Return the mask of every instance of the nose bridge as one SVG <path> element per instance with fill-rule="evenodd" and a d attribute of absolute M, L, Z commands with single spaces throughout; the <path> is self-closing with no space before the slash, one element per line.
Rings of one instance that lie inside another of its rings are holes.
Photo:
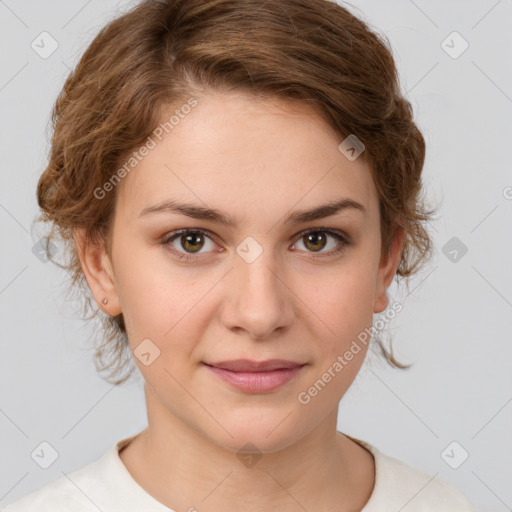
<path fill-rule="evenodd" d="M 293 310 L 291 302 L 291 294 L 283 281 L 279 264 L 272 249 L 267 246 L 264 250 L 263 245 L 248 237 L 237 248 L 237 256 L 234 264 L 235 270 L 231 273 L 229 291 L 231 298 L 229 313 L 225 319 L 226 324 L 232 328 L 236 327 L 246 330 L 255 338 L 264 338 L 273 332 L 276 328 L 284 326 L 291 321 Z"/>
<path fill-rule="evenodd" d="M 249 296 L 256 297 L 263 293 L 268 301 L 277 299 L 280 292 L 280 284 L 278 265 L 276 265 L 275 256 L 270 249 L 266 249 L 253 261 L 248 261 L 240 257 L 237 263 L 237 269 L 246 288 Z"/>

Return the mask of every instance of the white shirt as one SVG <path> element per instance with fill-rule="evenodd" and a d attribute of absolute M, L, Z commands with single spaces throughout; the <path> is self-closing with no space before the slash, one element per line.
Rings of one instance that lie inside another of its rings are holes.
<path fill-rule="evenodd" d="M 137 436 L 132 436 L 118 442 L 98 459 L 79 469 L 60 477 L 3 508 L 5 512 L 175 512 L 158 501 L 143 489 L 132 477 L 119 456 L 119 450 Z M 370 451 L 375 458 L 375 485 L 369 500 L 361 512 L 395 512 L 399 510 L 406 512 L 476 512 L 471 503 L 454 485 L 410 467 L 402 461 L 386 455 L 367 442 L 347 436 Z"/>

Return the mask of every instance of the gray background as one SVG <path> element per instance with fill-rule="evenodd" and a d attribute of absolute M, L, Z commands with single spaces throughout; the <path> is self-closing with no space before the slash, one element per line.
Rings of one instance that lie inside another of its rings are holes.
<path fill-rule="evenodd" d="M 416 364 L 408 371 L 392 370 L 371 353 L 352 387 L 341 403 L 338 428 L 417 468 L 456 484 L 481 511 L 512 511 L 512 374 L 511 370 L 512 286 L 511 258 L 512 184 L 511 160 L 512 70 L 512 1 L 355 0 L 350 8 L 390 39 L 406 92 L 428 144 L 425 178 L 429 201 L 440 205 L 439 219 L 431 224 L 437 250 L 430 265 L 411 282 L 409 296 L 392 285 L 390 300 L 404 300 L 404 308 L 390 324 L 398 359 Z M 0 507 L 49 482 L 96 459 L 120 439 L 138 432 L 147 426 L 141 378 L 121 387 L 112 387 L 96 375 L 89 346 L 90 334 L 65 297 L 65 272 L 39 260 L 31 250 L 37 239 L 30 227 L 37 213 L 35 186 L 47 159 L 50 111 L 67 74 L 103 24 L 134 2 L 0 0 L 1 39 L 0 94 L 1 129 L 0 218 L 0 320 L 1 346 L 0 369 Z M 30 456 L 43 440 L 53 445 L 60 456 L 48 469 L 41 469 Z M 60 46 L 44 60 L 30 46 L 42 31 L 48 31 Z M 462 42 L 449 34 L 456 30 L 469 44 L 469 48 L 455 59 Z M 463 449 L 470 455 L 456 470 L 447 465 L 460 463 Z M 455 440 L 458 444 L 447 460 L 445 448 Z M 456 262 L 448 253 L 455 247 L 459 252 Z M 461 257 L 461 243 L 468 249 Z"/>

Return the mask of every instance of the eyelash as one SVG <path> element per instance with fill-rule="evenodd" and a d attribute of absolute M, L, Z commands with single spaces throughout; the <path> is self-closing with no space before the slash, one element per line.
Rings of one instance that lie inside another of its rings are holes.
<path fill-rule="evenodd" d="M 333 237 L 340 243 L 338 247 L 326 254 L 315 255 L 312 253 L 314 259 L 338 255 L 339 254 L 352 244 L 348 237 L 343 233 L 339 231 L 321 227 L 319 228 L 311 228 L 303 231 L 297 234 L 295 243 L 305 236 L 312 233 L 325 233 Z M 209 238 L 213 241 L 212 235 L 209 231 L 198 228 L 194 229 L 187 228 L 171 232 L 160 243 L 167 248 L 170 252 L 178 255 L 180 261 L 192 261 L 202 257 L 201 254 L 195 255 L 187 253 L 182 253 L 169 246 L 169 244 L 182 234 L 199 233 Z"/>

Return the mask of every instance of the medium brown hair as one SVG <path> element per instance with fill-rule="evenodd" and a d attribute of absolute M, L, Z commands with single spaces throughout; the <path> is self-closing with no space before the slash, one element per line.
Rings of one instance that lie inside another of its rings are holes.
<path fill-rule="evenodd" d="M 123 316 L 107 317 L 97 307 L 84 277 L 74 242 L 77 228 L 85 228 L 88 241 L 104 243 L 109 251 L 112 222 L 117 193 L 112 191 L 99 200 L 94 193 L 113 177 L 130 153 L 143 144 L 161 121 L 163 113 L 208 89 L 220 91 L 243 91 L 262 98 L 273 97 L 308 102 L 340 137 L 340 141 L 354 133 L 366 148 L 361 157 L 368 161 L 379 198 L 382 254 L 386 254 L 398 228 L 405 230 L 405 240 L 397 275 L 408 279 L 431 255 L 431 243 L 426 224 L 433 212 L 423 207 L 421 177 L 425 155 L 425 141 L 414 122 L 411 104 L 403 97 L 389 41 L 344 7 L 329 0 L 146 0 L 109 22 L 95 37 L 66 81 L 52 112 L 52 139 L 48 165 L 38 182 L 37 197 L 42 213 L 38 220 L 52 223 L 48 243 L 58 234 L 63 242 L 68 260 L 57 264 L 67 270 L 71 277 L 71 288 L 80 290 L 85 319 L 100 318 L 103 324 L 100 343 L 96 347 L 95 361 L 98 371 L 108 373 L 106 380 L 118 384 L 128 379 L 133 371 Z M 390 339 L 390 352 L 377 340 L 386 360 L 394 367 L 407 368 L 394 359 Z"/>

